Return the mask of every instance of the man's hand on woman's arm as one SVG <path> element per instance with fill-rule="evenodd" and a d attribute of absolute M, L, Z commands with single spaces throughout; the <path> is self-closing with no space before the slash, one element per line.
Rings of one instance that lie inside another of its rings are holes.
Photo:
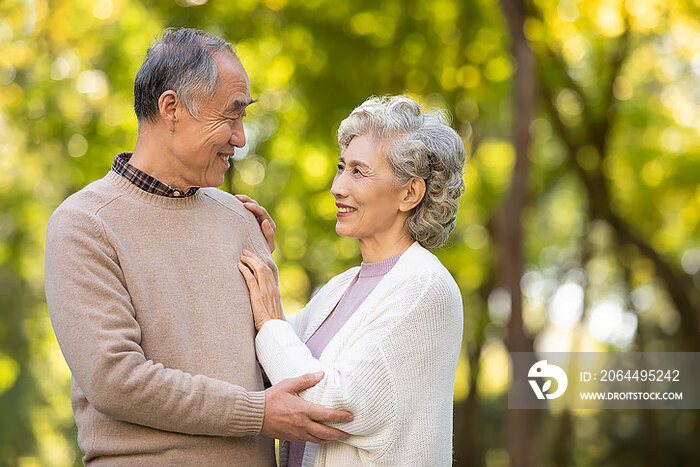
<path fill-rule="evenodd" d="M 349 422 L 353 420 L 352 414 L 346 411 L 331 409 L 308 402 L 299 397 L 298 393 L 315 385 L 323 378 L 323 372 L 318 372 L 283 380 L 265 391 L 265 410 L 261 434 L 271 437 L 291 441 L 309 441 L 319 444 L 347 439 L 349 435 L 342 431 L 325 425 L 321 422 Z"/>

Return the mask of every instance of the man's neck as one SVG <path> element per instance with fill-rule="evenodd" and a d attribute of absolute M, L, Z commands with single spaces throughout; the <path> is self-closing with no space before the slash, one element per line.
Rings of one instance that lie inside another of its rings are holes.
<path fill-rule="evenodd" d="M 146 134 L 140 132 L 132 156 L 129 161 L 129 164 L 162 182 L 183 192 L 187 192 L 192 186 L 182 178 L 176 175 L 178 167 L 177 159 L 173 157 L 169 157 L 167 146 L 156 135 Z"/>

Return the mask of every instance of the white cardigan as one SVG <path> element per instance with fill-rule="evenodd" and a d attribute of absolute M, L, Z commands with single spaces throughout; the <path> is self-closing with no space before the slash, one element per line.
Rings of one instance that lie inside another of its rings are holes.
<path fill-rule="evenodd" d="M 300 394 L 306 400 L 329 407 L 345 409 L 355 414 L 353 422 L 331 424 L 353 436 L 344 441 L 319 445 L 307 442 L 302 464 L 306 466 L 400 465 L 423 466 L 448 466 L 452 464 L 453 388 L 458 357 L 461 345 L 463 320 L 461 294 L 453 278 L 436 257 L 416 242 L 402 256 L 329 343 L 317 361 L 304 343 L 324 321 L 340 299 L 360 268 L 354 267 L 331 279 L 296 316 L 287 321 L 271 320 L 265 323 L 256 337 L 257 356 L 272 383 L 311 372 L 325 371 L 322 382 Z M 280 443 L 281 465 L 286 466 L 287 443 Z"/>

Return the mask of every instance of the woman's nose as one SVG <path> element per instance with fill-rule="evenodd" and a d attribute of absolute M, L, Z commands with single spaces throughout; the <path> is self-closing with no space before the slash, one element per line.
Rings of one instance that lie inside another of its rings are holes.
<path fill-rule="evenodd" d="M 344 172 L 340 171 L 342 172 L 337 173 L 335 177 L 331 186 L 331 194 L 336 198 L 342 198 L 346 197 L 348 193 L 347 186 L 345 182 Z"/>

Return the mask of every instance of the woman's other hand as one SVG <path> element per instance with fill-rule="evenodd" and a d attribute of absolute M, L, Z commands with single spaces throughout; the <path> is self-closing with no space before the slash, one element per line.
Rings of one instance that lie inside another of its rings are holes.
<path fill-rule="evenodd" d="M 245 280 L 250 293 L 250 297 L 256 330 L 259 330 L 266 321 L 273 319 L 284 319 L 283 315 L 280 295 L 277 282 L 272 270 L 257 256 L 251 252 L 244 249 L 238 264 L 238 268 Z"/>
<path fill-rule="evenodd" d="M 267 210 L 253 199 L 245 195 L 238 194 L 234 196 L 243 203 L 244 207 L 253 213 L 257 220 L 270 250 L 272 253 L 275 249 L 274 233 L 276 228 L 276 225 Z"/>

